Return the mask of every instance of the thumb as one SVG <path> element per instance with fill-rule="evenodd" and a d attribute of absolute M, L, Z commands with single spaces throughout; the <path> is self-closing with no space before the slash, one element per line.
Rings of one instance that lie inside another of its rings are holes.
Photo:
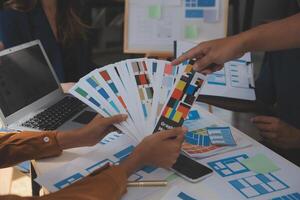
<path fill-rule="evenodd" d="M 175 128 L 170 130 L 164 131 L 157 133 L 158 134 L 160 135 L 158 137 L 162 140 L 169 139 L 183 135 L 187 132 L 187 128 L 183 127 L 177 127 L 179 128 Z"/>
<path fill-rule="evenodd" d="M 102 125 L 107 126 L 114 124 L 117 124 L 122 122 L 126 120 L 129 117 L 125 114 L 119 114 L 121 115 L 116 115 L 111 117 L 103 118 L 103 120 Z"/>

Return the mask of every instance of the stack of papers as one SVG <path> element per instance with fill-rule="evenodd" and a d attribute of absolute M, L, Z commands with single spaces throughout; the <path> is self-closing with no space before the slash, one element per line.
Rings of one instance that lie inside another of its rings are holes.
<path fill-rule="evenodd" d="M 197 158 L 204 158 L 212 156 L 218 154 L 239 149 L 245 148 L 251 145 L 251 143 L 237 132 L 231 131 L 231 128 L 226 124 L 222 122 L 212 115 L 204 115 L 205 111 L 199 105 L 195 104 L 189 113 L 189 115 L 185 121 L 183 125 L 189 129 L 185 136 L 185 140 L 182 146 L 182 151 L 190 157 Z"/>
<path fill-rule="evenodd" d="M 205 80 L 205 76 L 192 70 L 192 62 L 180 67 L 176 66 L 172 66 L 169 62 L 160 60 L 142 58 L 138 59 L 132 59 L 123 61 L 94 70 L 82 78 L 69 92 L 95 110 L 104 117 L 108 117 L 120 114 L 127 114 L 129 119 L 119 124 L 115 124 L 116 127 L 136 141 L 140 141 L 145 137 L 155 132 L 172 128 L 182 126 L 185 118 L 186 118 L 200 91 Z"/>

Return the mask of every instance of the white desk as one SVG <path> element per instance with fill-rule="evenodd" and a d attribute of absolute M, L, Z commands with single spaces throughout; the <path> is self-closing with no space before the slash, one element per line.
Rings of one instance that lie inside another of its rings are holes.
<path fill-rule="evenodd" d="M 254 194 L 253 189 L 250 182 L 250 186 L 247 188 L 242 188 L 234 187 L 237 183 L 250 181 L 256 176 L 256 173 L 250 171 L 225 177 L 223 177 L 216 172 L 211 176 L 203 181 L 195 184 L 192 184 L 180 178 L 177 178 L 166 187 L 161 189 L 143 189 L 142 193 L 146 194 L 142 199 L 161 199 L 168 191 L 172 186 L 177 185 L 181 188 L 187 188 L 194 191 L 202 199 L 261 199 L 270 199 L 288 194 L 297 192 L 300 193 L 300 168 L 288 161 L 235 128 L 231 127 L 232 131 L 241 135 L 252 143 L 252 146 L 239 150 L 217 155 L 204 159 L 199 160 L 199 162 L 205 165 L 209 162 L 215 161 L 245 154 L 250 157 L 260 153 L 264 154 L 274 162 L 280 169 L 269 176 L 275 180 L 271 183 L 278 186 L 274 186 L 275 190 L 270 188 L 270 191 L 260 191 L 267 194 L 260 195 Z M 85 154 L 86 153 L 95 149 L 95 147 L 89 148 L 79 148 L 66 151 L 59 157 L 36 161 L 34 165 L 38 175 L 41 175 L 52 169 L 63 165 L 68 162 Z M 200 113 L 203 115 L 212 115 L 204 109 L 199 108 Z M 136 191 L 141 194 L 141 189 L 130 189 L 128 193 L 134 194 Z M 263 183 L 254 183 L 255 187 L 259 187 L 259 184 L 265 184 Z M 218 119 L 217 122 L 225 123 Z"/>

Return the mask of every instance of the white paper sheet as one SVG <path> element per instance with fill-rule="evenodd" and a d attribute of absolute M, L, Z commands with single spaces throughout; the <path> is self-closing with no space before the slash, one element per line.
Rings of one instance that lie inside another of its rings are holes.
<path fill-rule="evenodd" d="M 244 56 L 236 60 L 225 63 L 224 69 L 220 71 L 207 76 L 207 79 L 199 95 L 206 95 L 233 98 L 245 100 L 249 100 L 253 101 L 256 100 L 253 72 L 253 66 L 251 62 L 251 54 L 247 52 Z M 187 42 L 177 41 L 176 55 L 177 57 L 181 55 L 198 44 Z"/>
<path fill-rule="evenodd" d="M 89 175 L 89 174 L 105 165 L 106 163 L 117 164 L 119 163 L 129 155 L 137 144 L 136 142 L 126 135 L 120 135 L 120 137 L 111 139 L 107 136 L 102 142 L 97 150 L 88 153 L 83 156 L 72 161 L 65 165 L 48 172 L 37 178 L 34 180 L 46 188 L 51 192 L 54 192 L 64 188 L 77 181 Z M 135 173 L 128 179 L 132 181 L 141 180 L 164 180 L 174 173 L 173 172 L 158 168 L 150 167 L 146 167 L 148 168 L 143 168 Z M 128 199 L 141 199 L 140 196 L 137 196 L 134 187 L 132 192 L 130 188 L 128 194 L 123 198 Z M 149 191 L 149 189 L 145 188 L 139 188 L 142 197 Z M 149 192 L 153 192 L 152 188 Z"/>

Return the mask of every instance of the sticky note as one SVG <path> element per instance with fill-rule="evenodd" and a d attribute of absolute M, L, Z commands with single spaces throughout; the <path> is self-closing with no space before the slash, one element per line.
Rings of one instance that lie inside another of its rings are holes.
<path fill-rule="evenodd" d="M 158 3 L 157 5 L 150 5 L 148 8 L 148 17 L 151 19 L 160 19 L 161 17 L 161 7 Z"/>
<path fill-rule="evenodd" d="M 261 174 L 273 172 L 279 170 L 280 168 L 274 164 L 272 160 L 271 160 L 266 156 L 262 154 L 258 154 L 250 158 L 246 159 L 240 162 L 244 165 L 251 170 L 257 173 L 261 173 Z"/>
<path fill-rule="evenodd" d="M 198 39 L 199 33 L 198 27 L 195 25 L 187 25 L 185 28 L 185 37 L 186 39 L 190 39 L 195 40 L 193 39 Z"/>

